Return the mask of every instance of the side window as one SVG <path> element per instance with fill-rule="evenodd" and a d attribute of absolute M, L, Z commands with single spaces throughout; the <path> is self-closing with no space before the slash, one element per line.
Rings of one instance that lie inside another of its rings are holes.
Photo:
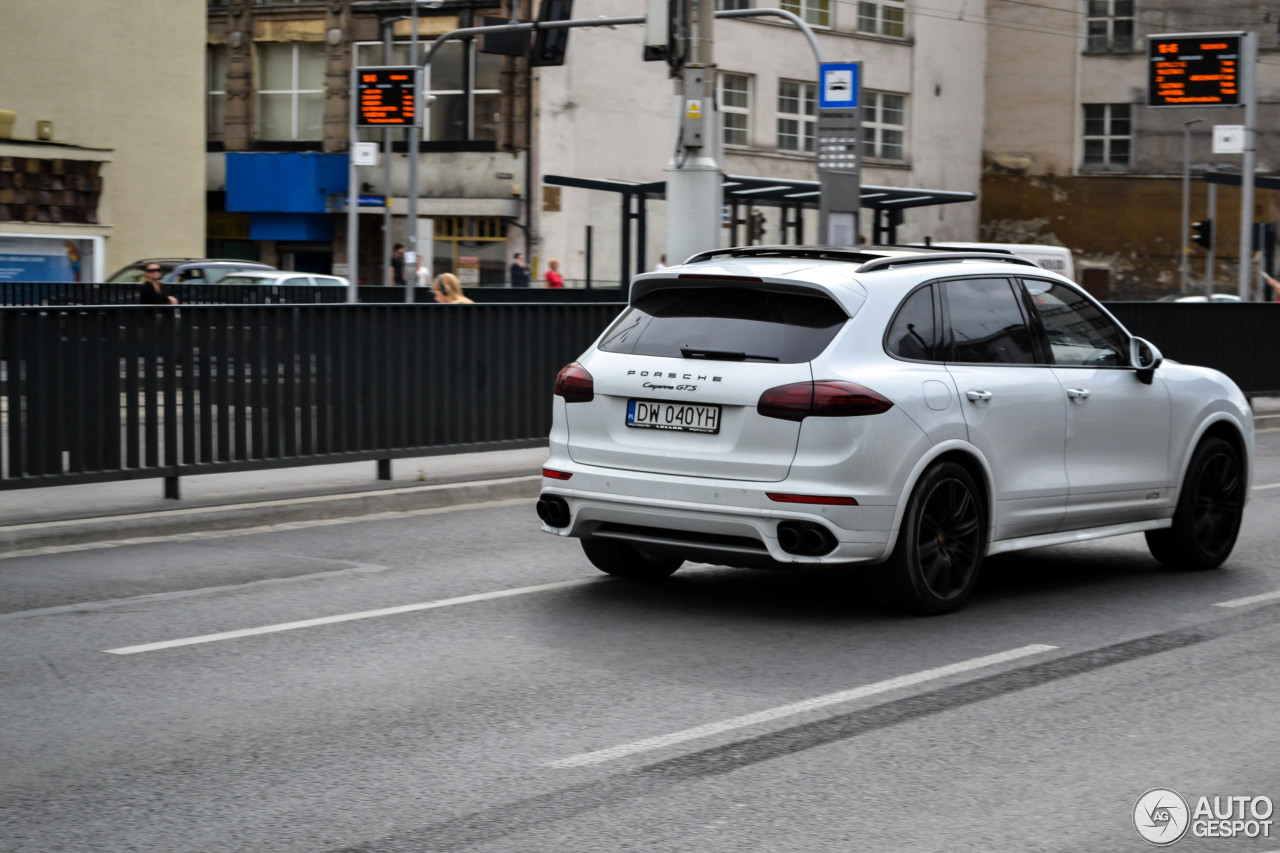
<path fill-rule="evenodd" d="M 1077 291 L 1060 283 L 1027 278 L 1024 282 L 1046 334 L 1054 363 L 1061 365 L 1121 366 L 1127 365 L 1124 335 L 1116 324 L 1089 298 Z"/>
<path fill-rule="evenodd" d="M 886 345 L 888 353 L 899 358 L 914 360 L 935 360 L 936 327 L 933 306 L 933 285 L 926 285 L 911 293 L 899 308 L 886 336 Z"/>
<path fill-rule="evenodd" d="M 1032 344 L 1032 336 L 1024 318 L 1017 296 L 1009 280 L 1000 278 L 947 281 L 944 289 L 954 345 L 954 361 L 968 363 L 1036 364 Z"/>

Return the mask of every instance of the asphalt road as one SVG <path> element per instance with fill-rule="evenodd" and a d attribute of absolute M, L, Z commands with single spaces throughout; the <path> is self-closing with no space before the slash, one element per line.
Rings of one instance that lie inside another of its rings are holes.
<path fill-rule="evenodd" d="M 786 574 L 694 566 L 655 586 L 599 576 L 573 542 L 539 534 L 529 501 L 300 524 L 271 532 L 188 534 L 153 543 L 0 560 L 0 851 L 503 851 L 1146 851 L 1131 819 L 1135 801 L 1150 788 L 1169 787 L 1185 796 L 1280 796 L 1280 597 L 1225 608 L 1222 604 L 1280 591 L 1280 430 L 1259 433 L 1256 485 L 1237 552 L 1222 571 L 1170 574 L 1150 559 L 1138 535 L 993 559 L 977 598 L 959 615 L 926 619 L 881 612 L 851 573 L 824 569 Z M 1177 851 L 1275 851 L 1280 838 L 1186 838 Z"/>

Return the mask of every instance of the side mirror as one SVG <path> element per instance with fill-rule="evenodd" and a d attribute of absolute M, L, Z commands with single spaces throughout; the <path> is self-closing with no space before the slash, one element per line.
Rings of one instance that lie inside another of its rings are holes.
<path fill-rule="evenodd" d="M 1138 379 L 1146 384 L 1151 384 L 1155 371 L 1163 361 L 1163 356 L 1156 346 L 1143 338 L 1133 337 L 1130 342 L 1130 349 L 1129 360 L 1130 366 L 1136 370 Z"/>

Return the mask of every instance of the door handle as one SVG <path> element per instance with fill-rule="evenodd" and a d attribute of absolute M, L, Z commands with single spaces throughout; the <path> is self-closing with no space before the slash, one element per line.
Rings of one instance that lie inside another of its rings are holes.
<path fill-rule="evenodd" d="M 990 400 L 993 394 L 989 391 L 970 390 L 966 392 L 966 397 L 973 402 L 985 402 Z"/>
<path fill-rule="evenodd" d="M 1068 397 L 1073 400 L 1082 401 L 1090 395 L 1090 391 L 1088 389 L 1080 388 L 1068 388 L 1066 391 Z"/>

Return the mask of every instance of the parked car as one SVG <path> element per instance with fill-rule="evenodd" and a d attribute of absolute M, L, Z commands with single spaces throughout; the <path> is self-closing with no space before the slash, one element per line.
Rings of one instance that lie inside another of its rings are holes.
<path fill-rule="evenodd" d="M 1209 296 L 1203 295 L 1192 295 L 1177 297 L 1171 300 L 1180 303 L 1239 303 L 1242 301 L 1238 295 L 1222 293 L 1215 293 Z"/>
<path fill-rule="evenodd" d="M 148 265 L 159 265 L 162 269 L 161 280 L 166 283 L 218 283 L 227 275 L 245 270 L 276 270 L 274 266 L 258 262 L 234 259 L 192 259 L 161 258 L 140 260 L 125 266 L 108 278 L 109 283 L 140 283 L 143 279 L 143 270 Z"/>
<path fill-rule="evenodd" d="M 950 251 L 1004 251 L 1031 261 L 1040 267 L 1060 274 L 1075 281 L 1074 261 L 1070 250 L 1065 247 L 1045 244 L 991 243 L 965 242 L 950 242 L 940 243 L 934 242 L 927 247 Z"/>
<path fill-rule="evenodd" d="M 1225 562 L 1236 541 L 1252 472 L 1253 420 L 1242 390 L 1216 370 L 1164 361 L 1157 346 L 1132 334 L 1074 282 L 1010 254 L 753 246 L 699 254 L 683 264 L 635 277 L 627 307 L 579 359 L 563 368 L 555 380 L 550 448 L 537 507 L 544 532 L 579 538 L 589 560 L 605 573 L 634 578 L 667 577 L 688 560 L 744 567 L 782 568 L 819 563 L 869 567 L 880 594 L 926 614 L 954 611 L 971 595 L 986 555 L 1142 531 L 1153 557 L 1171 568 L 1210 569 Z"/>
<path fill-rule="evenodd" d="M 301 272 L 270 270 L 244 270 L 223 277 L 218 283 L 222 285 L 296 286 L 313 287 L 318 286 L 349 287 L 349 280 L 345 277 L 330 275 Z"/>

